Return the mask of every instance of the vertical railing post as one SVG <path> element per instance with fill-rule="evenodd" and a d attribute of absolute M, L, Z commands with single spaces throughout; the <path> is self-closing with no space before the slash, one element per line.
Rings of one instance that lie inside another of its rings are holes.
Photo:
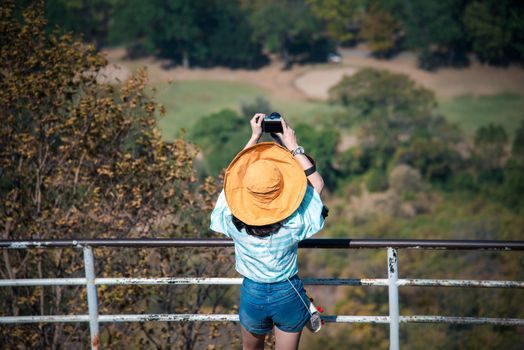
<path fill-rule="evenodd" d="M 388 248 L 388 280 L 389 302 L 389 321 L 390 333 L 390 350 L 399 350 L 399 309 L 398 286 L 398 263 L 397 250 L 393 248 Z"/>
<path fill-rule="evenodd" d="M 94 260 L 92 248 L 88 246 L 83 248 L 84 256 L 84 261 L 86 280 L 87 297 L 89 316 L 90 329 L 91 345 L 91 350 L 98 350 L 100 347 L 99 335 L 98 312 L 98 303 L 97 292 L 95 282 L 95 277 Z"/>

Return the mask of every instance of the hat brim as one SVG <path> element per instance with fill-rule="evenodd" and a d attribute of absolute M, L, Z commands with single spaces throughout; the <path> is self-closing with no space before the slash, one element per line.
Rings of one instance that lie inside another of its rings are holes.
<path fill-rule="evenodd" d="M 233 215 L 246 224 L 253 226 L 261 226 L 276 223 L 290 216 L 300 205 L 304 197 L 307 187 L 307 179 L 301 166 L 287 149 L 273 142 L 262 142 L 242 151 L 235 157 L 226 170 L 224 181 L 224 190 L 227 204 Z M 242 182 L 249 165 L 260 160 L 269 160 L 279 169 L 283 178 L 283 186 L 279 195 L 270 202 L 259 205 Z"/>

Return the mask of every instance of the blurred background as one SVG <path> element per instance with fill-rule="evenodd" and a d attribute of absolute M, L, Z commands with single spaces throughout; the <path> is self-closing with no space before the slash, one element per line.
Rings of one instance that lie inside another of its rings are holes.
<path fill-rule="evenodd" d="M 524 3 L 520 0 L 149 0 L 48 0 L 43 2 L 7 0 L 2 6 L 2 62 L 4 115 L 12 117 L 4 128 L 2 187 L 5 238 L 64 238 L 80 232 L 82 237 L 208 236 L 208 216 L 220 187 L 223 170 L 250 137 L 249 120 L 254 113 L 279 111 L 296 130 L 299 142 L 314 159 L 327 184 L 323 198 L 331 213 L 319 238 L 368 238 L 520 240 L 524 235 Z M 519 252 L 400 251 L 399 260 L 401 278 L 438 278 L 524 280 L 524 259 Z M 401 314 L 524 318 L 522 290 L 434 288 L 401 288 Z M 106 311 L 139 313 L 136 308 L 149 312 L 234 312 L 238 299 L 238 288 L 151 287 L 147 293 L 138 287 L 122 286 L 100 291 Z M 103 347 L 116 349 L 132 343 L 138 348 L 228 349 L 238 347 L 238 325 L 186 325 L 170 324 L 104 325 L 101 338 Z M 160 275 L 235 276 L 230 252 L 163 250 L 118 258 L 100 251 L 101 273 Z M 520 327 L 402 324 L 400 342 L 403 349 L 522 349 L 524 336 Z M 300 251 L 302 277 L 379 278 L 387 276 L 385 251 Z M 327 314 L 387 315 L 387 290 L 372 287 L 310 287 L 310 291 Z M 317 335 L 304 334 L 300 349 L 388 349 L 388 325 L 329 325 Z M 3 328 L 5 348 L 77 348 L 88 340 L 87 325 L 70 326 L 51 325 Z M 6 312 L 62 310 L 65 291 L 19 288 L 5 294 Z M 13 253 L 0 264 L 7 271 L 17 265 L 21 276 L 32 276 L 27 260 L 42 265 L 39 253 Z M 36 185 L 33 180 L 44 162 L 52 169 L 70 166 Z M 37 157 L 46 145 L 56 150 L 56 162 Z M 67 261 L 81 265 L 81 259 L 71 251 Z M 73 143 L 100 128 L 85 144 Z M 47 271 L 59 270 L 61 256 Z M 29 164 L 22 175 L 21 164 Z"/>

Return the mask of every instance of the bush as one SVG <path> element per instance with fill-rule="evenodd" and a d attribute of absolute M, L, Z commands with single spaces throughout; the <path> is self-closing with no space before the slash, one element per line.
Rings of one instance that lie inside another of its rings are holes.
<path fill-rule="evenodd" d="M 407 165 L 396 165 L 391 171 L 389 175 L 389 186 L 394 190 L 399 193 L 410 192 L 417 192 L 423 189 L 424 185 L 420 172 L 416 169 Z"/>
<path fill-rule="evenodd" d="M 384 191 L 388 189 L 388 178 L 384 171 L 376 169 L 373 169 L 367 173 L 365 177 L 365 181 L 367 189 L 371 192 L 377 192 Z"/>
<path fill-rule="evenodd" d="M 226 109 L 202 118 L 194 125 L 190 135 L 191 139 L 199 146 L 203 153 L 205 166 L 205 170 L 207 174 L 216 176 L 223 170 L 243 147 L 250 135 L 250 128 L 247 119 L 240 117 L 236 112 Z"/>
<path fill-rule="evenodd" d="M 430 181 L 444 183 L 450 178 L 456 169 L 460 165 L 461 159 L 457 152 L 442 142 L 434 140 L 422 139 L 417 139 L 411 143 L 397 149 L 393 159 L 393 164 L 406 164 L 418 169 L 424 178 Z"/>

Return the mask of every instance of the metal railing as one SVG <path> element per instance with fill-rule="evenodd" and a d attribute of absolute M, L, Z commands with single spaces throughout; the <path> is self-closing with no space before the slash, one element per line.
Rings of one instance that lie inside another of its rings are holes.
<path fill-rule="evenodd" d="M 141 314 L 99 315 L 98 308 L 97 285 L 130 285 L 195 284 L 220 285 L 240 285 L 243 278 L 195 278 L 187 277 L 141 278 L 99 278 L 95 276 L 93 249 L 99 247 L 129 247 L 139 248 L 150 247 L 233 247 L 233 241 L 228 239 L 80 239 L 76 240 L 48 240 L 18 241 L 0 240 L 0 249 L 67 248 L 83 249 L 85 278 L 8 279 L 0 279 L 0 287 L 27 286 L 85 285 L 87 290 L 88 314 L 82 315 L 0 316 L 0 324 L 13 323 L 66 322 L 90 322 L 91 349 L 99 349 L 99 322 L 192 321 L 228 321 L 239 322 L 238 314 Z M 524 241 L 476 241 L 454 240 L 392 240 L 370 239 L 309 239 L 299 243 L 299 248 L 342 249 L 387 249 L 387 266 L 388 278 L 344 279 L 327 279 L 303 278 L 304 284 L 311 285 L 384 286 L 388 286 L 389 298 L 389 316 L 371 316 L 327 315 L 321 317 L 326 322 L 349 323 L 389 323 L 390 335 L 390 349 L 399 349 L 399 323 L 441 323 L 464 324 L 482 324 L 524 326 L 524 319 L 432 316 L 400 316 L 398 294 L 398 287 L 403 286 L 475 287 L 492 288 L 524 288 L 524 281 L 427 279 L 399 279 L 398 274 L 398 249 L 431 249 L 524 251 Z"/>

